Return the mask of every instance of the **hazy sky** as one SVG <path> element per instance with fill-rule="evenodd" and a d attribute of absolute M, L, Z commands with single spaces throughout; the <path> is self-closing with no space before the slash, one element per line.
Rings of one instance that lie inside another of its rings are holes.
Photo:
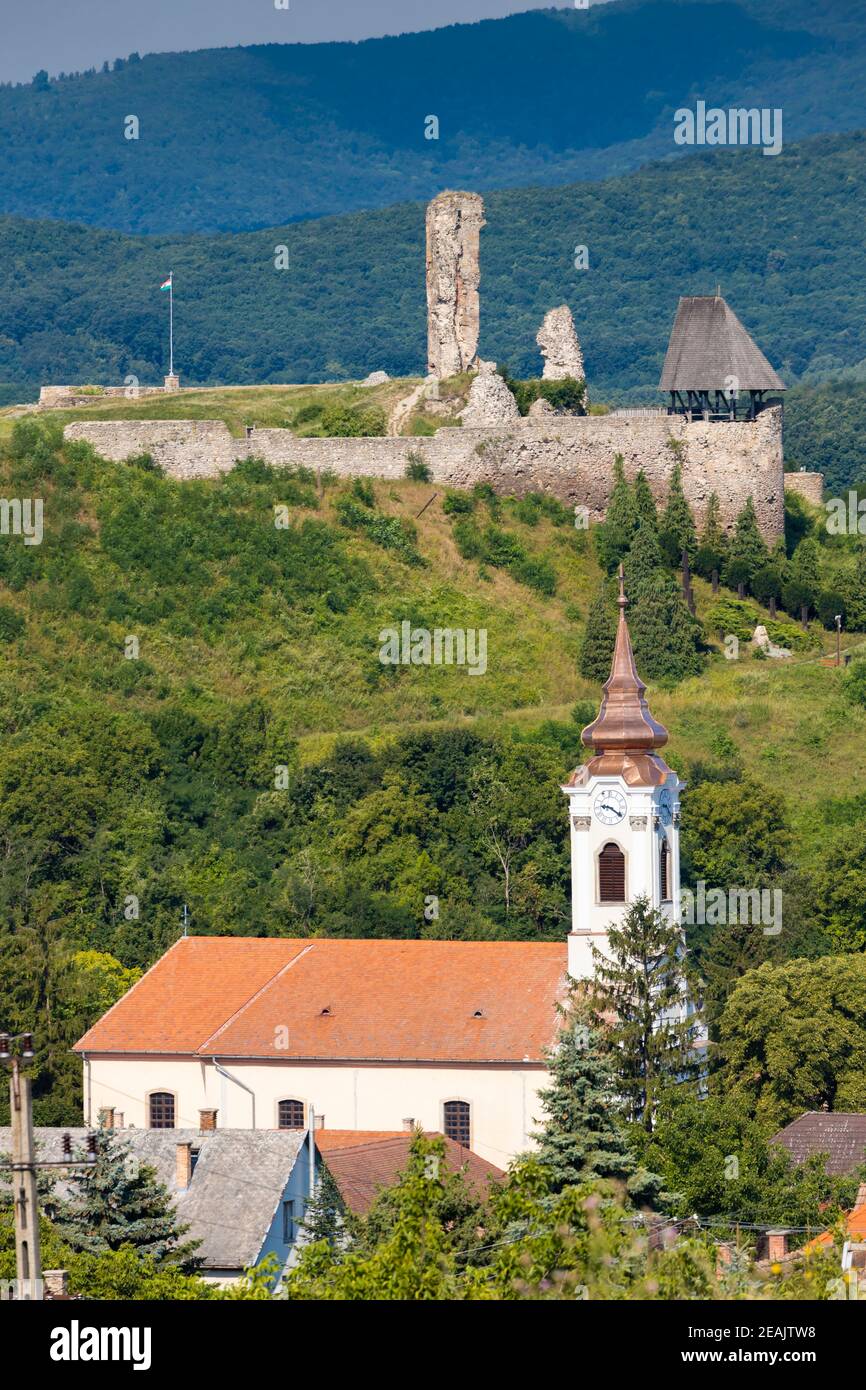
<path fill-rule="evenodd" d="M 45 68 L 51 74 L 88 68 L 133 52 L 172 51 L 264 42 L 351 40 L 470 21 L 556 5 L 558 0 L 520 0 L 519 4 L 504 0 L 287 0 L 288 9 L 275 8 L 285 0 L 0 0 L 0 81 L 29 81 L 38 70 Z"/>

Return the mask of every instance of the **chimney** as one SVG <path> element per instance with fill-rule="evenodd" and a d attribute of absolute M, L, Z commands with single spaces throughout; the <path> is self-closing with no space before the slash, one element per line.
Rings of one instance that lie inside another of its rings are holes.
<path fill-rule="evenodd" d="M 313 1117 L 314 1121 L 314 1130 L 323 1130 L 325 1127 L 325 1116 L 316 1112 Z"/>
<path fill-rule="evenodd" d="M 767 1231 L 767 1259 L 772 1263 L 780 1262 L 786 1258 L 788 1253 L 788 1231 L 784 1228 Z"/>
<path fill-rule="evenodd" d="M 111 1108 L 100 1108 L 98 1113 L 99 1127 L 102 1129 L 110 1129 L 114 1128 L 114 1110 Z"/>
<path fill-rule="evenodd" d="M 176 1185 L 179 1190 L 184 1190 L 189 1187 L 192 1175 L 192 1143 L 186 1142 L 176 1144 Z"/>
<path fill-rule="evenodd" d="M 44 1270 L 42 1275 L 44 1296 L 47 1300 L 68 1298 L 68 1272 L 64 1269 L 57 1269 L 53 1270 Z"/>
<path fill-rule="evenodd" d="M 855 1201 L 855 1207 L 866 1206 L 866 1183 L 861 1183 L 858 1189 Z"/>
<path fill-rule="evenodd" d="M 203 1109 L 199 1111 L 200 1121 L 200 1130 L 202 1133 L 216 1131 L 218 1109 Z"/>
<path fill-rule="evenodd" d="M 114 1122 L 113 1127 L 117 1129 L 124 1129 L 124 1113 L 114 1110 Z"/>
<path fill-rule="evenodd" d="M 402 1120 L 403 1131 L 412 1132 L 415 1126 L 415 1121 L 414 1117 L 407 1117 Z"/>

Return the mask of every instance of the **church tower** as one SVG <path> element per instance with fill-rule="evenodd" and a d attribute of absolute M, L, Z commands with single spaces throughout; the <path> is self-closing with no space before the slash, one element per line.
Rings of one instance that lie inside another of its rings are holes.
<path fill-rule="evenodd" d="M 667 730 L 652 718 L 645 697 L 646 687 L 637 674 L 625 612 L 627 602 L 620 565 L 619 619 L 610 677 L 603 687 L 603 698 L 597 719 L 582 732 L 582 742 L 593 749 L 593 756 L 573 773 L 563 790 L 569 801 L 572 885 L 572 924 L 568 942 L 568 973 L 575 978 L 589 978 L 595 973 L 591 946 L 606 951 L 608 924 L 621 920 L 637 897 L 646 896 L 651 906 L 678 922 L 680 909 L 679 796 L 685 785 L 656 752 L 669 740 Z"/>

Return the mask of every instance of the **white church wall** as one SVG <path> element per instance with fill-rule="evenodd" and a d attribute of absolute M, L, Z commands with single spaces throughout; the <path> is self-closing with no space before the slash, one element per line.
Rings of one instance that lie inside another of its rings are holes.
<path fill-rule="evenodd" d="M 449 1100 L 466 1100 L 470 1106 L 472 1151 L 503 1168 L 514 1155 L 532 1146 L 532 1134 L 543 1111 L 537 1093 L 547 1084 L 548 1074 L 542 1066 L 366 1065 L 296 1065 L 291 1063 L 219 1059 L 222 1066 L 255 1094 L 255 1128 L 278 1128 L 277 1109 L 279 1099 L 298 1099 L 322 1117 L 328 1129 L 400 1131 L 409 1117 L 426 1130 L 443 1130 L 443 1104 Z M 86 1123 L 95 1124 L 102 1107 L 123 1112 L 125 1125 L 147 1127 L 147 1096 L 154 1091 L 167 1091 L 175 1096 L 175 1122 L 178 1127 L 198 1127 L 200 1109 L 217 1108 L 219 1128 L 251 1128 L 254 1098 L 243 1088 L 219 1073 L 210 1062 L 186 1057 L 90 1057 L 86 1063 L 85 1088 Z"/>

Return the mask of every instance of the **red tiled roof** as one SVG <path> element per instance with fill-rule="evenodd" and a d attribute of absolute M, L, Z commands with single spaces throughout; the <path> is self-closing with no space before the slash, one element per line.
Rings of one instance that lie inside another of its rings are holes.
<path fill-rule="evenodd" d="M 854 1241 L 866 1241 L 866 1205 L 860 1205 L 852 1210 L 848 1215 L 845 1222 L 845 1226 L 848 1239 Z M 824 1232 L 809 1243 L 805 1249 L 809 1250 L 818 1247 L 830 1247 L 833 1242 L 833 1233 L 829 1230 Z"/>
<path fill-rule="evenodd" d="M 316 1131 L 316 1143 L 348 1207 L 357 1215 L 366 1214 L 381 1188 L 391 1186 L 407 1165 L 412 1136 L 409 1132 L 322 1131 Z M 466 1180 L 480 1196 L 485 1195 L 489 1182 L 502 1180 L 505 1172 L 474 1153 L 445 1138 L 445 1164 L 451 1172 L 463 1171 Z M 429 1133 L 427 1137 L 443 1137 Z"/>
<path fill-rule="evenodd" d="M 254 1057 L 285 1061 L 304 1059 L 484 1062 L 541 1062 L 557 1031 L 555 1004 L 565 996 L 566 944 L 539 943 L 192 937 L 180 939 L 116 1005 L 76 1044 L 76 1051 L 95 1053 L 174 1053 L 224 1057 Z"/>

